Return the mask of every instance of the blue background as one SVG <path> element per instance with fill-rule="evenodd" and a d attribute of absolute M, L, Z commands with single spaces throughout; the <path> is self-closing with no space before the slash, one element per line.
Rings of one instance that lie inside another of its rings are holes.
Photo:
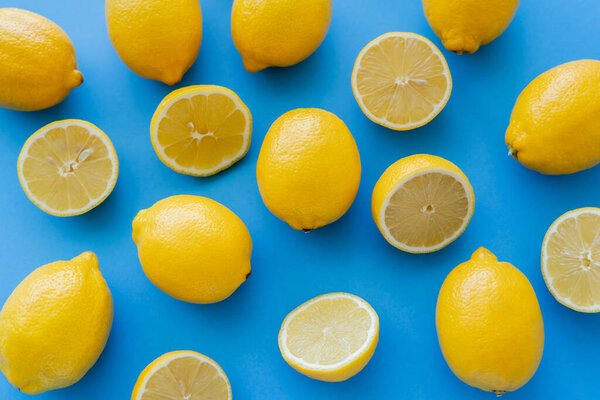
<path fill-rule="evenodd" d="M 573 208 L 600 205 L 600 167 L 568 176 L 542 176 L 523 167 L 507 155 L 503 136 L 515 98 L 531 79 L 551 67 L 575 59 L 600 57 L 600 3 L 596 0 L 523 1 L 508 31 L 473 55 L 459 56 L 443 50 L 453 75 L 454 88 L 448 106 L 430 124 L 410 132 L 395 132 L 373 124 L 363 115 L 353 97 L 350 85 L 351 68 L 359 51 L 370 40 L 389 31 L 418 32 L 442 46 L 426 22 L 419 0 L 334 0 L 333 22 L 325 41 L 313 56 L 295 67 L 246 73 L 230 36 L 230 0 L 202 0 L 205 33 L 198 60 L 177 87 L 193 84 L 219 84 L 235 90 L 251 109 L 254 122 L 252 145 L 246 157 L 229 169 L 211 178 L 195 178 L 175 173 L 158 161 L 149 141 L 149 122 L 157 104 L 174 88 L 136 76 L 118 59 L 106 33 L 103 1 L 48 0 L 2 1 L 2 6 L 24 7 L 54 20 L 71 36 L 85 80 L 60 106 L 33 114 L 0 109 L 0 255 L 0 302 L 5 300 L 16 285 L 36 267 L 60 259 L 69 259 L 88 249 L 96 252 L 114 298 L 115 318 L 108 344 L 97 364 L 73 387 L 37 396 L 41 399 L 128 399 L 140 370 L 165 351 L 192 349 L 214 358 L 227 372 L 236 399 L 491 399 L 493 395 L 465 385 L 452 374 L 443 359 L 437 343 L 434 314 L 437 293 L 447 273 L 480 246 L 486 246 L 502 260 L 512 262 L 528 276 L 538 296 L 546 326 L 546 345 L 539 371 L 525 387 L 505 397 L 513 399 L 584 399 L 600 397 L 600 315 L 577 314 L 556 302 L 546 288 L 540 272 L 540 248 L 545 231 L 556 217 Z M 252 277 L 228 300 L 212 305 L 191 305 L 172 299 L 153 286 L 142 272 L 131 236 L 131 221 L 138 211 L 167 196 L 185 193 L 207 196 L 225 204 L 244 220 L 253 237 Z M 271 123 L 281 114 L 297 107 L 321 107 L 341 116 L 353 133 L 361 154 L 363 175 L 356 201 L 342 220 L 307 234 L 295 231 L 269 213 L 260 198 L 255 179 L 255 165 L 261 142 Z M 464 234 L 446 249 L 429 255 L 409 255 L 393 248 L 381 237 L 370 215 L 370 196 L 375 183 L 385 168 L 399 158 L 416 153 L 431 153 L 453 160 L 470 177 L 477 199 L 474 217 Z M 82 216 L 62 219 L 45 214 L 28 201 L 19 184 L 16 169 L 17 155 L 28 136 L 48 122 L 68 118 L 88 119 L 109 134 L 120 158 L 120 175 L 114 192 L 102 205 Z M 276 337 L 284 316 L 299 304 L 315 296 L 332 291 L 349 291 L 369 301 L 381 319 L 380 341 L 374 357 L 362 373 L 344 383 L 331 384 L 312 380 L 290 369 L 279 354 Z M 28 399 L 0 377 L 0 399 Z"/>

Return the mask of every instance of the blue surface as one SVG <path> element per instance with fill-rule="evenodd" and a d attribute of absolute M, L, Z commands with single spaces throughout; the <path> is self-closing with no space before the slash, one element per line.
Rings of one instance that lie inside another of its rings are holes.
<path fill-rule="evenodd" d="M 335 0 L 333 21 L 325 42 L 312 57 L 297 66 L 249 74 L 244 70 L 229 33 L 230 0 L 201 0 L 205 27 L 200 58 L 177 87 L 193 84 L 220 84 L 235 90 L 250 108 L 254 119 L 253 143 L 245 158 L 228 170 L 210 178 L 194 178 L 175 173 L 158 161 L 149 141 L 149 123 L 156 105 L 173 88 L 135 76 L 118 58 L 109 41 L 105 26 L 103 1 L 4 0 L 1 5 L 26 8 L 54 20 L 72 37 L 85 82 L 61 104 L 43 112 L 23 113 L 0 109 L 0 255 L 0 301 L 4 301 L 15 287 L 34 267 L 91 250 L 98 254 L 102 271 L 114 295 L 115 319 L 107 347 L 96 365 L 73 387 L 37 396 L 41 399 L 128 399 L 139 372 L 152 360 L 166 351 L 185 349 L 200 351 L 218 361 L 231 379 L 235 399 L 490 399 L 494 396 L 465 385 L 452 374 L 443 359 L 437 343 L 434 316 L 437 293 L 447 273 L 480 246 L 486 246 L 502 260 L 510 261 L 527 274 L 538 296 L 546 326 L 546 345 L 539 371 L 525 387 L 505 397 L 512 399 L 586 399 L 599 397 L 600 349 L 600 315 L 579 314 L 558 304 L 546 289 L 539 269 L 540 248 L 545 231 L 556 217 L 573 208 L 600 205 L 600 167 L 569 176 L 548 177 L 529 171 L 506 155 L 504 132 L 517 94 L 538 74 L 562 62 L 600 56 L 600 4 L 595 0 L 523 1 L 511 25 L 502 36 L 473 55 L 458 56 L 443 50 L 453 75 L 454 91 L 444 111 L 427 126 L 401 134 L 370 123 L 357 106 L 350 88 L 351 69 L 358 52 L 368 41 L 388 31 L 412 31 L 426 36 L 442 46 L 425 21 L 419 0 Z M 230 299 L 214 305 L 194 305 L 176 301 L 155 288 L 143 275 L 131 236 L 131 222 L 137 211 L 167 196 L 184 193 L 208 196 L 228 206 L 245 221 L 253 237 L 252 276 Z M 363 174 L 356 202 L 340 221 L 308 234 L 295 231 L 271 215 L 261 201 L 255 179 L 255 165 L 261 142 L 270 124 L 281 114 L 296 107 L 321 107 L 339 115 L 353 132 L 361 154 Z M 375 182 L 386 167 L 401 157 L 423 152 L 446 157 L 461 167 L 471 180 L 477 201 L 474 217 L 464 235 L 446 249 L 430 255 L 410 255 L 392 248 L 380 235 L 370 216 L 370 198 Z M 43 213 L 27 200 L 17 180 L 16 159 L 26 138 L 44 124 L 64 118 L 82 118 L 98 125 L 111 137 L 120 159 L 120 175 L 113 194 L 99 207 L 83 216 L 61 219 Z M 381 319 L 380 343 L 372 360 L 362 373 L 346 382 L 335 384 L 314 381 L 292 370 L 279 354 L 276 340 L 281 321 L 290 310 L 314 296 L 333 291 L 347 291 L 363 297 L 375 308 Z M 1 377 L 0 399 L 27 399 Z"/>

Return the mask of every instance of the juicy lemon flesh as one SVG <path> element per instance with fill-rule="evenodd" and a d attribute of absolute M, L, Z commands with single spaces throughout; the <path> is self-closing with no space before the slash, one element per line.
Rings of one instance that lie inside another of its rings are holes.
<path fill-rule="evenodd" d="M 363 105 L 374 118 L 390 128 L 406 129 L 419 126 L 429 121 L 438 113 L 448 100 L 451 83 L 447 65 L 443 58 L 432 51 L 431 45 L 421 39 L 414 37 L 390 36 L 374 44 L 366 50 L 359 62 L 355 80 L 357 96 L 361 98 Z"/>
<path fill-rule="evenodd" d="M 176 358 L 153 372 L 146 382 L 143 392 L 137 399 L 141 400 L 230 400 L 229 385 L 227 381 L 214 366 L 207 362 L 191 356 L 185 356 L 180 358 Z"/>
<path fill-rule="evenodd" d="M 26 184 L 28 194 L 33 197 L 34 203 L 44 205 L 45 211 L 62 215 L 81 213 L 98 204 L 108 193 L 114 185 L 116 166 L 116 157 L 113 150 L 98 134 L 85 127 L 77 125 L 67 125 L 67 126 L 51 128 L 38 137 L 34 138 L 25 155 L 21 166 L 22 177 Z"/>
<path fill-rule="evenodd" d="M 596 312 L 600 311 L 600 209 L 596 213 L 585 212 L 570 218 L 563 220 L 551 234 L 545 247 L 545 274 L 549 285 L 561 299 L 573 308 Z"/>
<path fill-rule="evenodd" d="M 404 182 L 391 196 L 389 202 L 384 212 L 384 222 L 390 235 L 396 241 L 412 248 L 431 248 L 445 242 L 456 235 L 461 229 L 469 213 L 469 200 L 463 184 L 453 176 L 438 172 L 430 172 L 425 174 L 417 175 Z"/>

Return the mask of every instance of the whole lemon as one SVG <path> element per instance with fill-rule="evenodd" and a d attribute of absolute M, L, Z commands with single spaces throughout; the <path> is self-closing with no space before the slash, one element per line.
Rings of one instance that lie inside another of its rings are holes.
<path fill-rule="evenodd" d="M 119 56 L 132 71 L 145 78 L 161 81 L 169 85 L 177 84 L 186 72 L 195 62 L 201 45 L 202 35 L 202 15 L 199 0 L 106 0 L 105 6 L 107 26 L 110 38 Z"/>
<path fill-rule="evenodd" d="M 180 300 L 195 303 L 215 303 L 228 297 L 247 279 L 251 271 L 250 261 L 252 249 L 251 237 L 244 223 L 230 210 L 216 201 L 204 197 L 188 195 L 177 195 L 160 200 L 150 208 L 139 212 L 133 222 L 133 240 L 137 244 L 139 258 L 145 273 L 152 283 L 167 294 Z"/>
<path fill-rule="evenodd" d="M 470 260 L 461 264 L 452 270 L 443 283 L 437 302 L 436 319 L 437 330 L 440 346 L 447 363 L 456 376 L 469 385 L 500 395 L 518 389 L 530 380 L 537 369 L 541 360 L 544 344 L 544 328 L 541 312 L 534 290 L 525 275 L 512 265 L 506 262 L 498 262 L 497 258 L 488 250 L 482 247 L 475 251 Z"/>
<path fill-rule="evenodd" d="M 488 44 L 500 35 L 508 27 L 514 16 L 519 4 L 519 0 L 423 0 L 423 6 L 426 18 L 436 34 L 442 41 L 446 49 L 460 54 L 473 53 L 482 45 Z"/>
<path fill-rule="evenodd" d="M 0 8 L 0 107 L 23 111 L 33 111 L 48 108 L 59 103 L 67 97 L 71 90 L 83 83 L 83 76 L 78 69 L 73 44 L 65 32 L 53 22 L 33 12 L 15 8 Z"/>
<path fill-rule="evenodd" d="M 232 9 L 231 22 L 232 35 L 235 46 L 240 53 L 245 67 L 248 72 L 256 72 L 271 66 L 285 67 L 299 63 L 308 57 L 320 46 L 328 31 L 332 14 L 332 0 L 234 0 Z"/>
<path fill-rule="evenodd" d="M 600 162 L 600 60 L 578 60 L 557 66 L 541 74 L 530 83 L 519 96 L 513 109 L 505 139 L 511 155 L 526 167 L 544 174 L 569 174 L 593 167 Z"/>
<path fill-rule="evenodd" d="M 318 228 L 337 220 L 349 209 L 357 193 L 360 182 L 361 170 L 360 156 L 354 138 L 342 120 L 332 113 L 320 109 L 310 108 L 293 110 L 284 114 L 273 123 L 266 135 L 259 154 L 257 165 L 257 180 L 260 193 L 265 204 L 272 213 L 295 229 L 309 230 Z"/>
<path fill-rule="evenodd" d="M 36 394 L 69 386 L 80 380 L 98 359 L 107 341 L 112 324 L 113 312 L 112 296 L 100 272 L 96 255 L 91 252 L 86 252 L 68 261 L 57 261 L 38 268 L 23 280 L 9 297 L 0 312 L 0 369 L 12 385 L 27 394 Z"/>

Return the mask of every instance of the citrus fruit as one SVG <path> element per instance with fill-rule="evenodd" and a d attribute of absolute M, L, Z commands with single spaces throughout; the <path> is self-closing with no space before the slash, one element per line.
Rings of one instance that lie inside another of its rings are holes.
<path fill-rule="evenodd" d="M 295 109 L 284 114 L 273 123 L 266 135 L 259 154 L 257 165 L 257 180 L 260 193 L 265 204 L 272 213 L 295 229 L 309 230 L 318 228 L 337 220 L 349 209 L 357 193 L 360 182 L 361 166 L 359 153 L 354 138 L 342 120 L 332 113 L 319 109 Z"/>
<path fill-rule="evenodd" d="M 135 73 L 145 78 L 161 81 L 169 85 L 177 84 L 196 59 L 201 45 L 202 35 L 202 15 L 199 0 L 106 0 L 105 6 L 106 20 L 109 36 L 120 58 Z"/>
<path fill-rule="evenodd" d="M 330 24 L 332 13 L 332 0 L 234 0 L 231 17 L 231 26 L 234 45 L 240 53 L 245 67 L 248 72 L 256 72 L 271 66 L 285 67 L 299 63 L 311 55 L 319 46 L 325 38 Z"/>
<path fill-rule="evenodd" d="M 365 46 L 357 57 L 352 74 L 351 83 L 355 98 L 364 114 L 375 123 L 394 130 L 409 130 L 425 125 L 441 112 L 449 99 L 452 87 L 451 75 L 445 59 L 437 47 L 427 39 L 414 33 L 391 32 L 378 37 Z"/>
<path fill-rule="evenodd" d="M 10 383 L 26 394 L 37 394 L 71 385 L 80 380 L 95 363 L 104 348 L 111 329 L 113 314 L 112 296 L 100 272 L 96 255 L 91 252 L 86 252 L 68 261 L 57 261 L 38 268 L 23 280 L 15 289 L 6 301 L 0 312 L 0 368 Z"/>
<path fill-rule="evenodd" d="M 215 303 L 228 297 L 247 279 L 251 271 L 250 261 L 252 249 L 251 237 L 244 223 L 230 210 L 216 201 L 204 197 L 188 195 L 180 195 L 166 198 L 158 202 L 148 209 L 140 211 L 134 219 L 132 237 L 137 246 L 140 261 L 145 273 L 152 283 L 167 294 L 181 300 L 194 303 Z"/>
<path fill-rule="evenodd" d="M 439 250 L 452 242 L 462 234 L 473 215 L 475 200 L 473 190 L 468 179 L 456 165 L 440 157 L 424 154 L 418 154 L 401 159 L 390 166 L 381 176 L 375 186 L 372 197 L 372 216 L 381 233 L 388 242 L 400 250 L 413 253 L 426 253 Z"/>
<path fill-rule="evenodd" d="M 541 74 L 530 83 L 519 96 L 514 106 L 505 138 L 509 150 L 509 154 L 526 167 L 544 174 L 569 174 L 593 167 L 600 162 L 600 86 L 600 60 L 579 60 L 557 66 Z"/>
<path fill-rule="evenodd" d="M 316 297 L 294 309 L 284 320 L 279 335 L 279 347 L 282 355 L 286 362 L 299 372 L 314 379 L 332 382 L 344 381 L 355 375 L 363 369 L 372 357 L 378 342 L 379 328 L 379 319 L 372 307 L 364 300 L 354 295 L 346 293 L 332 293 Z"/>
<path fill-rule="evenodd" d="M 162 100 L 153 116 L 150 129 L 152 144 L 160 160 L 176 172 L 197 176 L 210 176 L 227 168 L 242 158 L 247 152 L 250 146 L 252 126 L 252 117 L 247 107 L 235 93 L 225 87 L 207 85 L 185 87 L 174 91 Z"/>
<path fill-rule="evenodd" d="M 436 322 L 438 337 L 441 349 L 447 363 L 455 375 L 467 384 L 499 395 L 516 390 L 529 381 L 537 369 L 541 360 L 544 346 L 544 328 L 542 316 L 535 293 L 526 276 L 514 266 L 506 262 L 498 262 L 497 258 L 488 250 L 482 247 L 473 254 L 470 260 L 461 264 L 452 270 L 443 283 L 438 297 L 436 313 Z"/>
<path fill-rule="evenodd" d="M 423 8 L 428 22 L 447 50 L 453 51 L 459 54 L 474 53 L 481 46 L 489 43 L 502 34 L 511 22 L 518 8 L 519 0 L 488 0 L 484 2 L 477 0 L 423 0 Z"/>
<path fill-rule="evenodd" d="M 70 119 L 51 123 L 38 130 L 27 140 L 22 149 L 17 162 L 19 179 L 22 187 L 29 199 L 43 211 L 56 216 L 72 216 L 82 214 L 97 206 L 113 191 L 118 175 L 118 159 L 114 148 L 109 138 L 97 127 L 86 121 Z"/>
<path fill-rule="evenodd" d="M 139 376 L 132 393 L 131 400 L 228 400 L 232 399 L 231 387 L 227 377 L 219 365 L 211 359 L 201 354 L 191 351 L 174 351 L 161 356 L 148 365 Z"/>
<path fill-rule="evenodd" d="M 600 311 L 600 276 L 598 272 L 600 268 L 600 208 L 589 207 L 569 211 L 554 221 L 545 235 L 542 247 L 541 263 L 543 276 L 548 288 L 557 301 L 570 308 L 577 311 L 593 313 Z"/>
<path fill-rule="evenodd" d="M 78 69 L 73 44 L 65 32 L 53 22 L 33 12 L 15 8 L 0 8 L 0 52 L 2 60 L 0 64 L 0 106 L 11 109 L 25 111 L 41 110 L 56 105 L 66 98 L 72 89 L 83 83 L 83 76 Z"/>

